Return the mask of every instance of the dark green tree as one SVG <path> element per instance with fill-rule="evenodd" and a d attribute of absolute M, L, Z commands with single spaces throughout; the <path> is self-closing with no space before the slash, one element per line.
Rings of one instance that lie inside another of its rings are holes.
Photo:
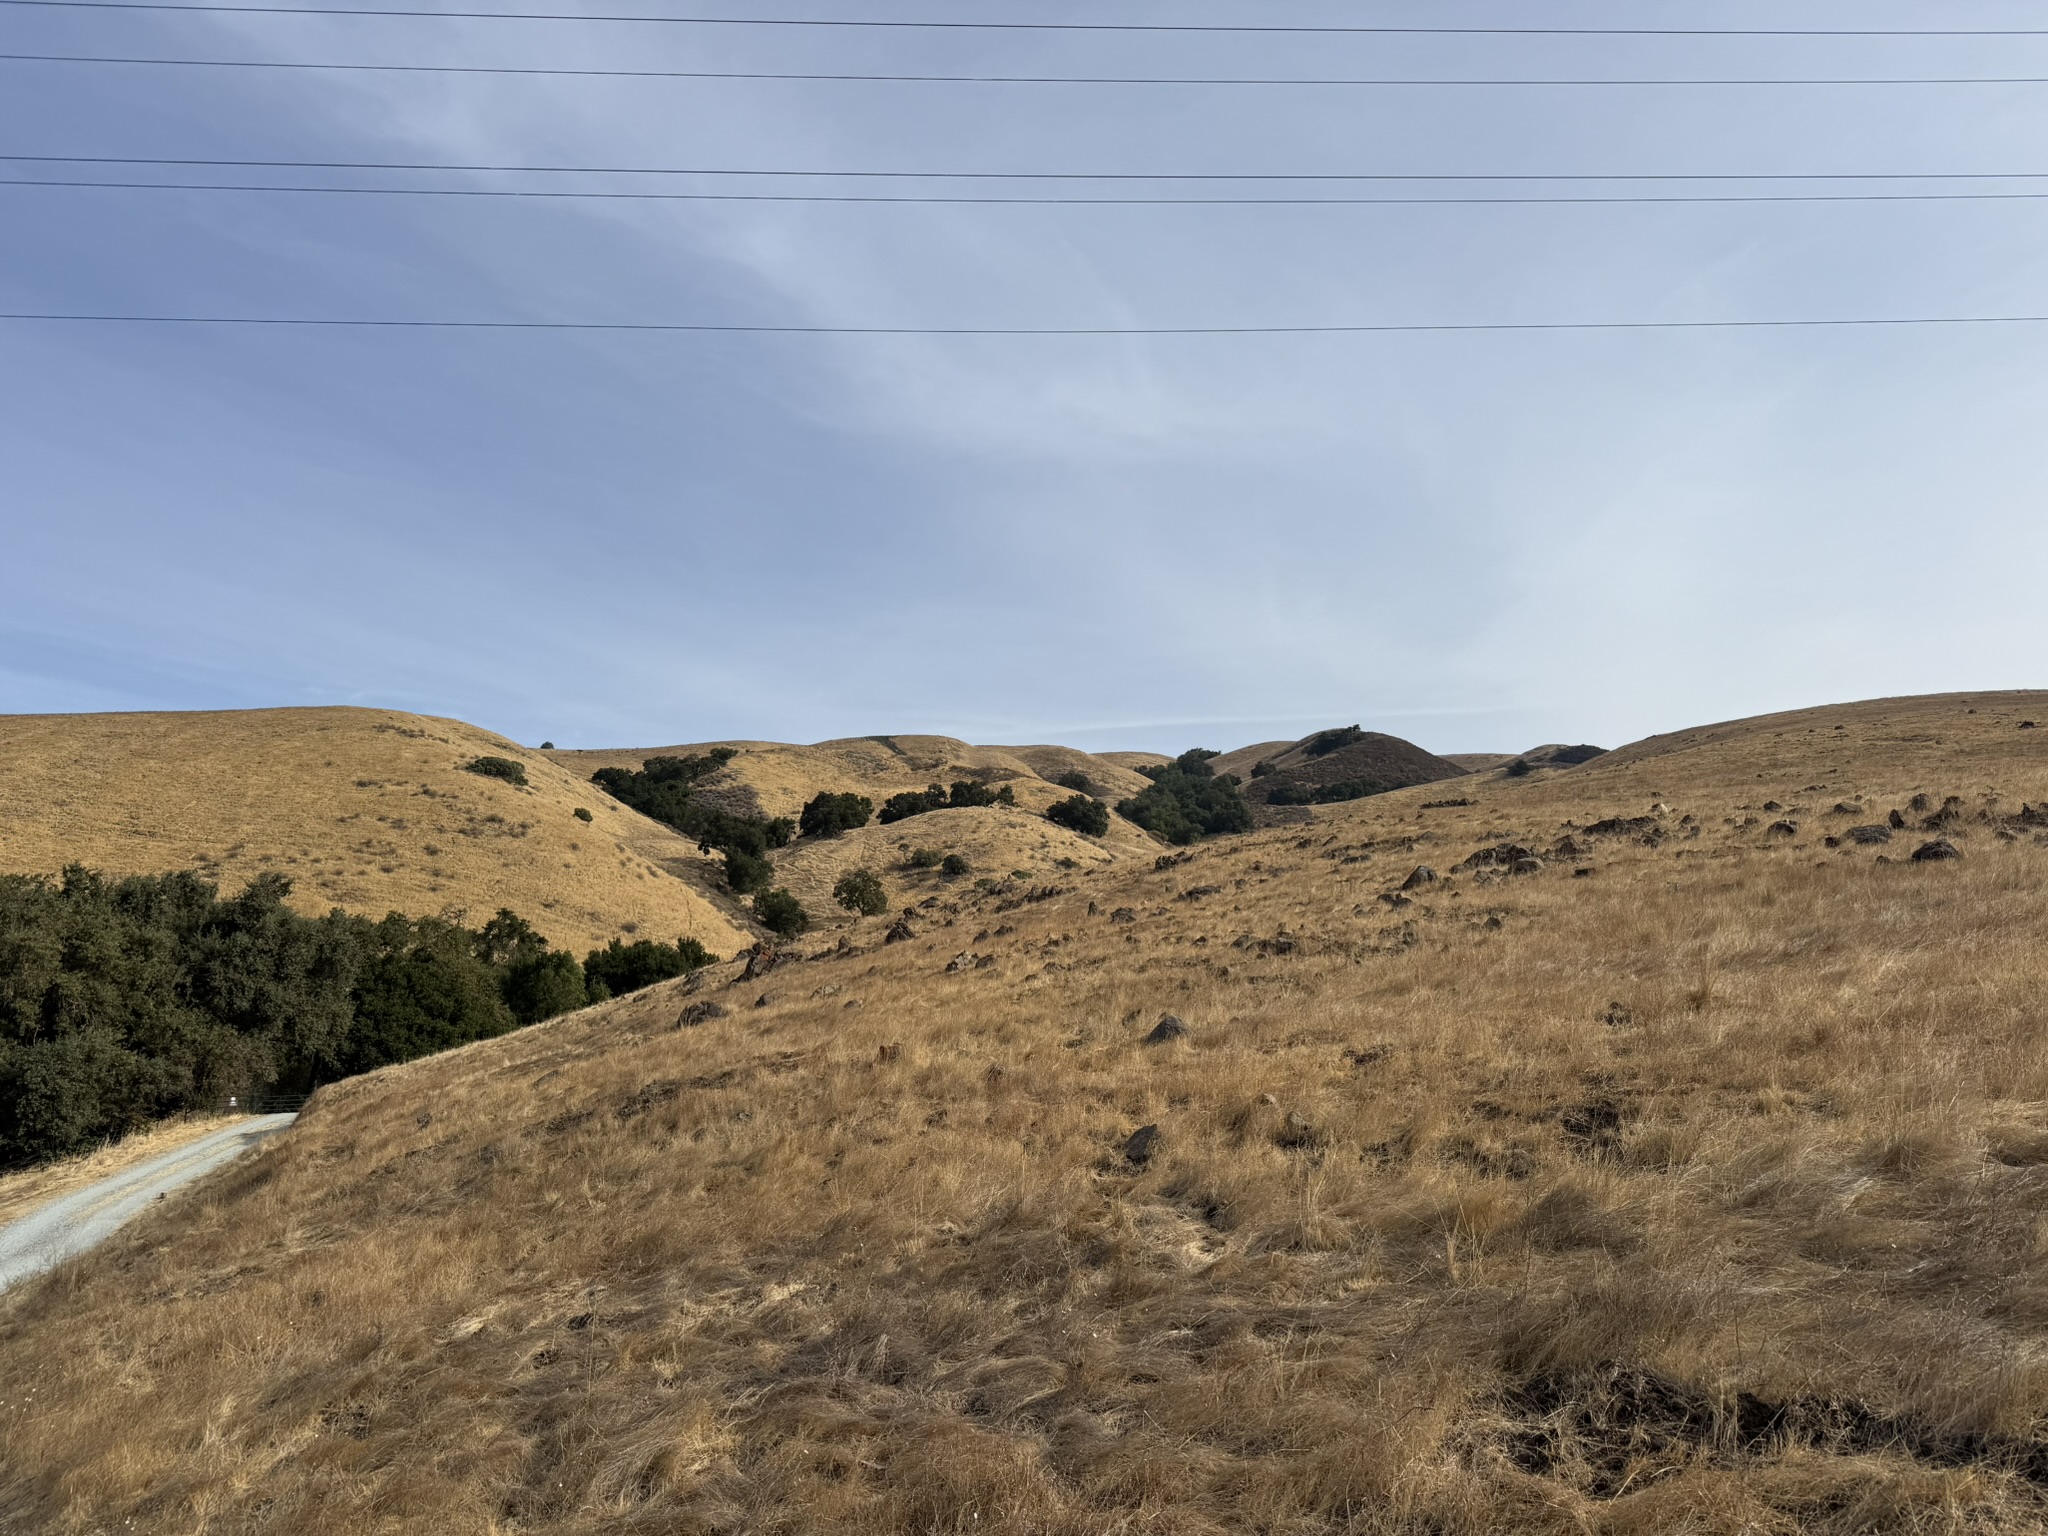
<path fill-rule="evenodd" d="M 874 871 L 866 868 L 859 868 L 843 874 L 833 888 L 834 899 L 844 909 L 865 916 L 876 916 L 888 910 L 889 899 L 882 881 Z"/>
<path fill-rule="evenodd" d="M 786 889 L 776 888 L 757 895 L 754 902 L 756 916 L 763 926 L 784 937 L 793 937 L 807 930 L 811 924 L 808 915 L 796 897 Z"/>
<path fill-rule="evenodd" d="M 1046 819 L 1075 832 L 1099 838 L 1108 832 L 1109 825 L 1109 809 L 1102 802 L 1084 794 L 1077 794 L 1051 806 L 1045 813 Z"/>
<path fill-rule="evenodd" d="M 808 837 L 831 838 L 866 825 L 872 816 L 874 810 L 871 800 L 857 794 L 824 792 L 814 797 L 802 810 L 798 824 L 801 835 Z"/>
<path fill-rule="evenodd" d="M 1117 813 L 1171 844 L 1187 844 L 1207 837 L 1252 830 L 1252 810 L 1244 799 L 1234 776 L 1217 777 L 1208 762 L 1219 754 L 1203 748 L 1182 754 L 1171 764 L 1143 767 L 1139 771 L 1154 782 L 1142 793 L 1118 803 Z"/>

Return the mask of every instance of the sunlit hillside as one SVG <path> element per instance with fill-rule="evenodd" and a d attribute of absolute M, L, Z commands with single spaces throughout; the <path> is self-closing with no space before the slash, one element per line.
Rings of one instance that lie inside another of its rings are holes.
<path fill-rule="evenodd" d="M 732 963 L 493 1041 L 335 1085 L 266 1151 L 58 1272 L 0 1296 L 0 1529 L 69 1531 L 1329 1533 L 2023 1532 L 2048 1525 L 2048 694 L 1881 701 L 1702 728 L 1516 779 L 1494 772 L 1304 811 L 1304 823 L 1023 881 L 933 887 L 936 903 L 798 941 L 771 970 Z"/>
<path fill-rule="evenodd" d="M 290 877 L 297 907 L 314 914 L 338 905 L 362 913 L 463 914 L 473 923 L 509 906 L 558 943 L 577 949 L 631 933 L 668 940 L 685 934 L 724 955 L 751 941 L 745 928 L 694 884 L 710 871 L 693 844 L 618 805 L 544 757 L 462 722 L 370 709 L 322 708 L 219 712 L 0 717 L 0 873 L 53 874 L 72 862 L 123 874 L 197 868 L 229 890 L 266 871 Z M 520 762 L 529 778 L 525 788 L 463 770 L 481 755 Z"/>

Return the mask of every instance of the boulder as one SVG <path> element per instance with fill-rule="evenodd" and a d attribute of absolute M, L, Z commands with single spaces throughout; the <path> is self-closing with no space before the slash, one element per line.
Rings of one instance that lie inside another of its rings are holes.
<path fill-rule="evenodd" d="M 1849 827 L 1843 835 L 1847 840 L 1860 846 L 1874 846 L 1888 843 L 1892 837 L 1892 828 L 1883 824 L 1865 824 Z"/>
<path fill-rule="evenodd" d="M 1952 843 L 1945 839 L 1936 839 L 1919 846 L 1911 856 L 1913 862 L 1930 862 L 1957 859 L 1962 857 L 1961 851 Z"/>
<path fill-rule="evenodd" d="M 1512 869 L 1518 862 L 1536 858 L 1531 849 L 1511 842 L 1505 842 L 1477 850 L 1454 868 L 1460 871 L 1467 871 L 1488 868 Z"/>

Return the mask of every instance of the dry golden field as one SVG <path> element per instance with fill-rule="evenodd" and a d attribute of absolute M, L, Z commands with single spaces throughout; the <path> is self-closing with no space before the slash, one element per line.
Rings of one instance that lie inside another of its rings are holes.
<path fill-rule="evenodd" d="M 884 943 L 885 918 L 813 937 L 752 981 L 731 964 L 524 1032 L 324 1089 L 294 1129 L 85 1257 L 0 1298 L 0 1529 L 38 1532 L 955 1533 L 2035 1532 L 2048 1515 L 2048 811 L 2048 694 L 1887 701 L 1705 728 L 1516 781 L 1494 772 L 1314 811 L 1308 824 L 998 890 L 935 889 L 907 941 Z M 1541 867 L 1468 863 L 1505 842 L 1533 851 Z M 1962 857 L 1912 862 L 1938 836 Z M 1145 1043 L 1168 1013 L 1186 1035 Z M 1860 843 L 1895 810 L 1909 826 Z"/>
<path fill-rule="evenodd" d="M 628 933 L 667 940 L 686 934 L 725 954 L 752 941 L 745 929 L 704 894 L 716 872 L 691 842 L 613 802 L 583 779 L 491 733 L 459 722 L 382 710 L 322 708 L 212 712 L 0 717 L 0 873 L 53 874 L 71 862 L 125 874 L 197 868 L 231 892 L 261 872 L 283 873 L 294 881 L 293 905 L 315 915 L 336 906 L 378 917 L 393 909 L 417 916 L 461 913 L 474 924 L 509 906 L 557 943 L 578 950 Z M 481 754 L 510 757 L 527 767 L 527 790 L 461 770 Z M 573 818 L 578 806 L 592 812 L 590 824 Z"/>

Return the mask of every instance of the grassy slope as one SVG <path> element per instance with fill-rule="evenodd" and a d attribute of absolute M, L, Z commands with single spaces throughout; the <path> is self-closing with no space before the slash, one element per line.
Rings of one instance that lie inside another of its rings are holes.
<path fill-rule="evenodd" d="M 1165 872 L 1127 860 L 1036 904 L 962 895 L 909 942 L 881 946 L 879 920 L 749 986 L 721 972 L 326 1090 L 294 1129 L 240 1169 L 141 1221 L 98 1253 L 0 1301 L 0 1526 L 39 1530 L 956 1531 L 2034 1531 L 2047 1519 L 2035 1450 L 2048 1409 L 2048 1050 L 2039 1027 L 2048 845 L 1993 819 L 2048 798 L 2048 702 L 2039 696 L 1892 702 L 1721 728 L 1566 772 L 1471 781 L 1472 808 L 1422 812 L 1431 787 L 1316 811 L 1312 824 L 1210 846 Z M 1838 800 L 1881 813 L 1919 793 L 1967 799 L 1958 863 L 1906 864 L 1916 833 L 1882 849 L 1825 850 Z M 1507 835 L 1541 848 L 1605 815 L 1646 815 L 1659 802 L 1662 842 L 1615 836 L 1521 878 L 1451 873 L 1474 847 Z M 1404 909 L 1380 901 L 1419 860 L 1447 876 Z M 1147 1168 L 1124 1160 L 1123 1139 L 1152 1123 L 1164 1138 Z M 1140 1043 L 1163 1010 L 1187 1020 L 1186 1043 Z M 677 1030 L 679 1008 L 709 998 L 729 1012 Z M 946 974 L 963 949 L 996 963 Z"/>
<path fill-rule="evenodd" d="M 581 777 L 608 766 L 635 767 L 656 753 L 684 756 L 725 744 L 741 754 L 702 783 L 700 792 L 753 814 L 792 817 L 819 791 L 855 791 L 879 807 L 891 794 L 971 777 L 1012 788 L 1017 807 L 936 812 L 885 826 L 878 823 L 829 841 L 805 841 L 772 856 L 778 877 L 822 924 L 841 919 L 830 892 L 840 873 L 865 866 L 882 875 L 899 905 L 947 890 L 935 877 L 906 868 L 909 852 L 923 846 L 968 857 L 977 876 L 1019 873 L 1037 881 L 1061 878 L 1063 859 L 1089 870 L 1132 856 L 1150 862 L 1159 849 L 1143 832 L 1117 818 L 1103 838 L 1083 838 L 1044 821 L 1044 809 L 1074 793 L 1048 780 L 1076 767 L 1091 777 L 1100 796 L 1112 802 L 1141 791 L 1149 782 L 1127 766 L 1072 749 L 1052 746 L 978 747 L 944 737 L 900 736 L 883 739 L 859 738 L 810 745 L 745 742 L 547 754 Z"/>
<path fill-rule="evenodd" d="M 126 874 L 198 867 L 230 891 L 265 870 L 292 878 L 295 906 L 316 913 L 337 905 L 368 914 L 461 912 L 476 923 L 504 905 L 516 909 L 556 942 L 577 948 L 606 941 L 634 924 L 646 937 L 694 936 L 719 953 L 733 953 L 748 937 L 683 877 L 702 863 L 693 845 L 615 804 L 539 755 L 463 723 L 380 710 L 324 708 L 221 712 L 0 717 L 0 871 L 51 874 L 71 861 Z M 527 765 L 528 790 L 461 771 L 462 764 L 480 755 L 506 755 Z M 592 810 L 593 824 L 572 818 L 578 805 Z"/>

